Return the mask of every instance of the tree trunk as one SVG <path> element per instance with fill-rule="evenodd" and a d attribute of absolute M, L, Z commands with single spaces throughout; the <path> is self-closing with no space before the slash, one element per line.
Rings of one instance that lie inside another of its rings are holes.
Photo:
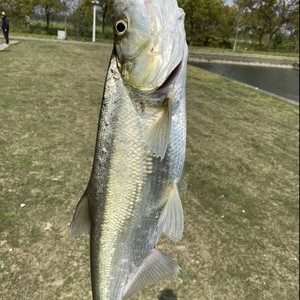
<path fill-rule="evenodd" d="M 192 44 L 194 36 L 194 23 L 192 19 L 191 18 L 190 25 L 190 31 L 189 40 L 189 44 Z"/>
<path fill-rule="evenodd" d="M 259 49 L 260 50 L 264 49 L 263 48 L 263 44 L 262 41 L 264 36 L 264 32 L 260 32 L 258 35 Z"/>
<path fill-rule="evenodd" d="M 105 34 L 105 18 L 103 18 L 102 25 L 102 33 Z"/>
<path fill-rule="evenodd" d="M 50 13 L 47 13 L 46 16 L 46 29 L 49 30 L 50 24 Z"/>
<path fill-rule="evenodd" d="M 103 7 L 102 20 L 102 33 L 105 34 L 106 21 L 106 17 L 108 8 L 108 4 L 107 4 Z"/>
<path fill-rule="evenodd" d="M 268 45 L 267 46 L 268 52 L 271 52 L 273 44 L 273 41 L 274 33 L 270 33 L 269 36 Z"/>
<path fill-rule="evenodd" d="M 48 30 L 50 26 L 50 18 L 51 10 L 50 12 L 51 8 L 49 6 L 45 6 L 44 10 L 45 8 L 46 22 L 46 29 Z"/>

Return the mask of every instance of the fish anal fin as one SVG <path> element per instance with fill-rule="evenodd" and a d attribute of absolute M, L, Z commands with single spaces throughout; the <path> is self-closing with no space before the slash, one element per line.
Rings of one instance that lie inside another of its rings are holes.
<path fill-rule="evenodd" d="M 89 212 L 89 208 L 87 192 L 85 192 L 78 203 L 71 223 L 70 228 L 71 235 L 76 236 L 86 234 L 90 234 L 90 229 L 91 225 Z"/>
<path fill-rule="evenodd" d="M 154 153 L 158 157 L 164 158 L 170 139 L 171 116 L 170 109 L 170 99 L 166 98 L 161 107 L 161 110 L 158 117 L 154 121 L 154 122 L 147 131 L 145 137 L 145 141 L 146 143 Z"/>
<path fill-rule="evenodd" d="M 123 295 L 124 299 L 130 296 L 137 291 L 148 285 L 154 284 L 161 280 L 171 277 L 175 276 L 180 272 L 180 267 L 172 260 L 168 257 L 161 253 L 159 250 L 153 249 L 138 268 L 135 274 L 130 277 L 124 289 Z"/>
<path fill-rule="evenodd" d="M 160 217 L 159 224 L 158 224 L 160 232 L 168 236 L 171 240 L 176 241 L 180 240 L 182 236 L 184 227 L 184 219 L 183 210 L 176 183 L 173 183 L 167 186 L 163 197 L 166 202 L 164 208 Z"/>

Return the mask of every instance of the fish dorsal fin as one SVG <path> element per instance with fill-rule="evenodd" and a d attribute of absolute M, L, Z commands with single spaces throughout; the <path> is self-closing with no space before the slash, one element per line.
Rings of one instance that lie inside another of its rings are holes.
<path fill-rule="evenodd" d="M 174 241 L 180 240 L 182 236 L 184 227 L 184 219 L 183 210 L 176 183 L 172 183 L 166 187 L 166 189 L 163 198 L 166 202 L 165 206 L 160 217 L 159 224 L 158 224 L 160 232 L 166 235 Z"/>
<path fill-rule="evenodd" d="M 157 157 L 161 157 L 162 160 L 165 155 L 170 139 L 171 116 L 170 107 L 170 99 L 166 98 L 161 107 L 160 111 L 159 116 L 150 127 L 146 133 L 145 139 L 146 143 L 151 149 Z"/>
<path fill-rule="evenodd" d="M 175 276 L 180 272 L 180 267 L 172 260 L 168 257 L 163 254 L 158 250 L 152 249 L 149 255 L 145 259 L 139 267 L 136 273 L 132 276 L 130 278 L 124 290 L 123 295 L 124 299 L 128 297 L 137 291 L 141 289 L 147 285 L 150 285 L 156 283 L 161 280 L 171 277 Z"/>
<path fill-rule="evenodd" d="M 88 198 L 86 191 L 84 193 L 77 205 L 70 227 L 70 229 L 71 235 L 76 236 L 84 234 L 90 234 L 90 230 L 91 226 L 89 211 Z"/>

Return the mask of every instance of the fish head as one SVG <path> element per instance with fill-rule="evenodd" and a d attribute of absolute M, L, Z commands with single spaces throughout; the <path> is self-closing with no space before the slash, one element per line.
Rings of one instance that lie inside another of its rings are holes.
<path fill-rule="evenodd" d="M 128 85 L 145 93 L 151 93 L 168 84 L 174 79 L 177 71 L 183 59 L 186 46 L 184 24 L 184 13 L 182 9 L 178 7 L 176 0 L 113 0 L 114 37 L 114 47 L 118 62 L 118 67 L 123 79 Z"/>

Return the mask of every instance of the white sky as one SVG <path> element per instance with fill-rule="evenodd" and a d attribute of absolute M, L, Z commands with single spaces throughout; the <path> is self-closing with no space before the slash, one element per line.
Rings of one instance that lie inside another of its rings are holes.
<path fill-rule="evenodd" d="M 225 0 L 226 3 L 230 5 L 234 4 L 233 3 L 233 0 Z"/>

